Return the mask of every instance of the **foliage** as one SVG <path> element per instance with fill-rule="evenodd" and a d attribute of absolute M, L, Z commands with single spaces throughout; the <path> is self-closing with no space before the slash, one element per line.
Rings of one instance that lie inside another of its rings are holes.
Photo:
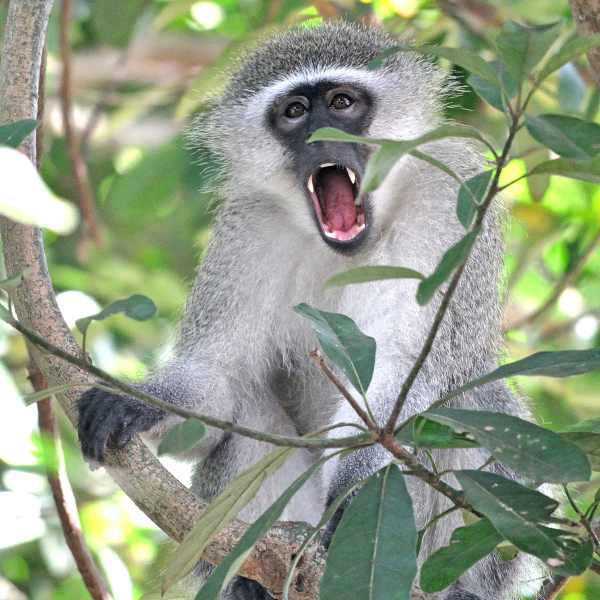
<path fill-rule="evenodd" d="M 202 109 L 209 91 L 216 87 L 222 60 L 270 27 L 317 17 L 316 9 L 299 1 L 276 3 L 125 1 L 117 12 L 109 1 L 78 1 L 71 29 L 76 64 L 88 67 L 89 79 L 81 78 L 77 101 L 82 116 L 101 115 L 84 144 L 105 239 L 104 248 L 94 247 L 85 236 L 46 234 L 50 267 L 65 317 L 84 334 L 90 322 L 120 311 L 131 313 L 129 304 L 115 306 L 114 299 L 142 294 L 153 298 L 161 316 L 143 324 L 121 318 L 95 324 L 86 345 L 96 363 L 126 376 L 142 376 L 167 335 L 184 299 L 184 285 L 197 259 L 189 249 L 197 245 L 200 254 L 210 236 L 211 156 L 202 154 L 203 169 L 182 142 L 179 117 Z M 390 30 L 409 34 L 417 43 L 416 51 L 446 63 L 467 92 L 451 98 L 453 123 L 413 141 L 363 140 L 330 129 L 314 136 L 377 146 L 362 192 L 379 186 L 396 162 L 408 153 L 427 161 L 421 145 L 450 135 L 481 140 L 489 148 L 490 169 L 461 183 L 456 210 L 466 236 L 448 251 L 433 273 L 419 274 L 406 265 L 371 266 L 335 276 L 330 286 L 408 277 L 420 281 L 416 301 L 424 305 L 443 293 L 467 260 L 489 202 L 502 188 L 516 220 L 509 234 L 507 323 L 518 322 L 531 313 L 574 268 L 600 222 L 600 151 L 597 94 L 566 73 L 586 70 L 582 54 L 600 43 L 600 35 L 586 39 L 568 34 L 573 23 L 540 23 L 536 2 L 507 3 L 499 9 L 506 26 L 494 37 L 462 29 L 453 19 L 426 2 L 407 3 L 377 0 L 370 4 L 347 2 L 349 19 L 371 11 Z M 456 392 L 515 375 L 535 402 L 539 427 L 513 416 L 435 408 L 398 427 L 394 437 L 403 444 L 423 449 L 484 447 L 521 477 L 514 482 L 485 471 L 456 472 L 467 502 L 481 517 L 454 532 L 451 543 L 426 560 L 419 581 L 424 590 L 443 590 L 473 564 L 506 542 L 543 559 L 557 574 L 580 574 L 591 564 L 593 547 L 585 528 L 568 526 L 557 516 L 558 502 L 533 489 L 533 482 L 562 482 L 575 492 L 578 509 L 590 519 L 600 504 L 598 481 L 600 434 L 597 415 L 600 273 L 600 253 L 594 252 L 554 305 L 539 318 L 508 332 L 508 363 Z M 24 501 L 19 509 L 34 526 L 23 532 L 0 522 L 7 534 L 0 553 L 0 571 L 34 600 L 84 598 L 54 517 L 42 512 L 50 496 L 40 470 L 45 464 L 43 443 L 32 431 L 31 414 L 16 397 L 15 384 L 27 391 L 21 368 L 25 354 L 23 340 L 2 330 L 4 345 L 0 379 L 13 431 L 0 429 L 2 492 L 15 508 L 20 497 L 37 503 L 28 513 Z M 334 538 L 322 589 L 322 598 L 408 598 L 409 573 L 416 572 L 417 533 L 404 477 L 394 464 L 368 479 L 356 495 Z M 80 502 L 84 532 L 118 599 L 130 598 L 161 584 L 154 577 L 161 536 L 130 507 L 100 473 L 89 473 L 80 459 L 72 433 L 63 426 L 67 467 Z M 375 363 L 376 341 L 362 333 L 349 318 L 302 304 L 290 318 L 308 317 L 323 352 L 366 401 Z M 168 560 L 165 588 L 191 569 L 213 533 L 231 521 L 293 450 L 281 449 L 239 477 L 214 503 L 184 544 Z M 229 558 L 217 569 L 199 598 L 213 598 L 313 471 L 301 476 L 247 532 Z M 43 179 L 59 196 L 76 197 L 64 139 L 48 115 L 44 127 Z M 187 421 L 161 451 L 183 452 L 193 448 L 205 431 L 197 421 Z M 600 586 L 589 573 L 571 580 L 564 593 L 565 600 L 597 597 Z M 0 125 L 0 144 L 15 146 L 36 127 L 36 122 Z M 549 1 L 544 20 L 570 19 L 565 0 Z M 58 15 L 52 17 L 48 55 L 58 59 Z M 0 289 L 12 289 L 22 275 L 10 273 Z M 50 68 L 49 107 L 55 99 L 56 75 Z M 190 63 L 187 42 L 197 50 L 202 64 Z M 565 506 L 568 517 L 581 521 L 573 506 Z M 182 44 L 167 52 L 163 44 L 168 39 Z M 517 23 L 530 19 L 538 25 L 529 28 Z M 501 152 L 512 131 L 508 152 Z M 380 68 L 385 56 L 370 66 Z"/>

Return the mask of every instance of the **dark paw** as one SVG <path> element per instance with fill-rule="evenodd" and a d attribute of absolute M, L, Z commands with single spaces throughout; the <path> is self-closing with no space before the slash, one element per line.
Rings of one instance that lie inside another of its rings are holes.
<path fill-rule="evenodd" d="M 92 388 L 83 394 L 79 401 L 79 421 L 78 432 L 83 454 L 89 458 L 103 463 L 106 448 L 122 448 L 129 442 L 136 433 L 148 430 L 160 421 L 165 416 L 165 412 L 133 399 L 122 396 L 115 395 L 98 388 Z"/>
<path fill-rule="evenodd" d="M 274 600 L 270 594 L 265 589 L 265 588 L 256 582 L 242 577 L 236 577 L 231 586 L 230 591 L 230 600 Z"/>

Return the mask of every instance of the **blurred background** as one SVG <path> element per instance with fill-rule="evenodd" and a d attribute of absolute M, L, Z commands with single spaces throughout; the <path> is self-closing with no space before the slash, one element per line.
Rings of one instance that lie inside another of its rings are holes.
<path fill-rule="evenodd" d="M 380 23 L 390 31 L 417 41 L 476 48 L 490 59 L 489 39 L 507 18 L 538 24 L 562 19 L 568 29 L 574 27 L 567 0 L 314 0 L 219 0 L 74 0 L 55 6 L 48 35 L 42 176 L 56 194 L 92 208 L 78 233 L 65 237 L 46 234 L 48 261 L 61 308 L 69 324 L 115 300 L 137 292 L 151 297 L 158 307 L 158 316 L 142 324 L 119 316 L 91 325 L 87 347 L 100 367 L 125 378 L 141 378 L 167 348 L 196 265 L 211 235 L 210 154 L 187 149 L 181 136 L 189 119 L 222 84 L 223 67 L 257 37 L 290 24 L 336 17 Z M 600 221 L 600 189 L 592 184 L 563 178 L 539 179 L 514 185 L 507 195 L 506 324 L 521 324 L 507 335 L 507 358 L 514 359 L 541 349 L 585 348 L 600 345 L 600 254 L 597 237 Z M 89 598 L 66 547 L 43 469 L 44 445 L 37 432 L 36 407 L 25 407 L 21 395 L 31 390 L 25 371 L 27 357 L 23 340 L 0 324 L 0 395 L 3 407 L 0 422 L 0 600 L 78 600 Z M 75 492 L 87 542 L 106 575 L 116 600 L 137 599 L 153 587 L 167 546 L 164 537 L 101 470 L 91 472 L 81 459 L 73 430 L 60 420 L 67 468 Z M 600 414 L 599 373 L 564 380 L 535 378 L 518 382 L 542 425 L 557 429 Z M 599 99 L 585 61 L 563 67 L 537 94 L 531 112 L 559 112 L 597 120 Z M 473 124 L 499 140 L 505 124 L 502 114 L 479 100 L 465 82 L 463 94 L 449 99 L 448 117 Z M 560 597 L 564 600 L 594 600 L 600 597 L 599 576 L 573 578 Z M 66 137 L 63 116 L 66 99 L 87 177 L 76 182 Z M 520 132 L 515 151 L 523 157 L 510 164 L 506 181 L 522 174 L 533 157 L 527 131 Z M 582 503 L 599 486 L 597 481 L 577 490 Z M 62 65 L 66 61 L 72 97 L 65 99 Z M 464 83 L 466 73 L 444 62 L 446 70 Z M 3 26 L 7 3 L 0 0 L 0 31 Z M 185 466 L 173 467 L 185 482 L 189 475 Z M 558 284 L 562 288 L 555 301 L 547 304 Z M 61 24 L 61 10 L 65 5 L 71 11 Z"/>

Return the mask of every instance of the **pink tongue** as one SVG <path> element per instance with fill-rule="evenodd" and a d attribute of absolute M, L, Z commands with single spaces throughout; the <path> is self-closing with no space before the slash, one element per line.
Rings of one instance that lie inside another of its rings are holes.
<path fill-rule="evenodd" d="M 355 223 L 357 215 L 354 200 L 354 196 L 353 187 L 345 172 L 341 170 L 330 168 L 326 168 L 319 175 L 319 197 L 324 215 L 324 222 L 329 224 L 332 230 L 343 231 L 349 231 Z"/>

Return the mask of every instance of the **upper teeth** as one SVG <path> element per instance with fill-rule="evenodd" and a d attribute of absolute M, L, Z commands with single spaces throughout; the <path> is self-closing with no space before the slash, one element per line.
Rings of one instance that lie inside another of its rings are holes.
<path fill-rule="evenodd" d="M 349 178 L 352 184 L 355 184 L 356 180 L 356 176 L 355 174 L 350 168 L 346 167 L 346 170 Z"/>
<path fill-rule="evenodd" d="M 324 168 L 337 166 L 335 165 L 337 164 L 329 162 L 331 163 L 324 163 L 320 165 L 320 168 Z"/>

